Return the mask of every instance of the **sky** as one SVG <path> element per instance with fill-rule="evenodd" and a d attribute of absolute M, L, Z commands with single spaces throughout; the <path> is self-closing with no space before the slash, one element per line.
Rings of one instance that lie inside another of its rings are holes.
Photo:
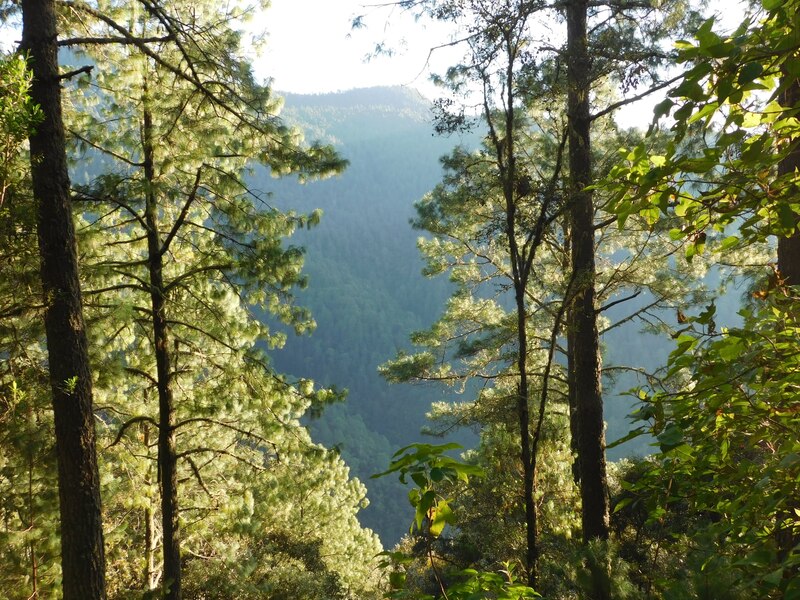
<path fill-rule="evenodd" d="M 458 60 L 461 52 L 442 48 L 431 55 L 429 50 L 450 38 L 445 25 L 415 22 L 411 16 L 398 9 L 385 6 L 390 0 L 375 0 L 372 5 L 364 5 L 371 0 L 272 0 L 271 7 L 252 21 L 250 26 L 254 32 L 266 32 L 266 46 L 255 61 L 255 72 L 260 78 L 272 77 L 273 88 L 279 92 L 310 93 L 336 92 L 354 88 L 388 85 L 406 85 L 416 88 L 429 98 L 437 97 L 437 90 L 430 81 L 431 70 L 440 73 Z M 663 94 L 658 94 L 616 115 L 622 126 L 646 126 L 652 114 L 653 106 L 663 98 Z M 734 28 L 744 16 L 743 0 L 710 0 L 711 8 L 718 10 L 724 26 Z M 393 55 L 365 59 L 382 40 L 397 50 Z M 353 16 L 365 13 L 366 27 L 354 30 L 352 26 Z"/>
<path fill-rule="evenodd" d="M 431 55 L 429 49 L 450 39 L 446 25 L 417 22 L 408 14 L 395 7 L 387 6 L 392 0 L 272 0 L 269 9 L 255 16 L 248 26 L 252 33 L 265 36 L 265 46 L 253 57 L 257 77 L 273 79 L 273 88 L 278 91 L 309 94 L 342 91 L 354 88 L 389 85 L 403 85 L 416 88 L 429 98 L 435 98 L 438 94 L 429 77 L 432 70 L 440 73 L 458 60 L 461 51 L 450 49 L 438 50 Z M 711 0 L 711 5 L 722 14 L 725 26 L 732 27 L 743 17 L 743 0 Z M 634 122 L 652 114 L 652 105 L 659 101 L 660 97 L 640 104 L 621 120 Z M 397 51 L 393 55 L 367 59 L 379 42 L 385 42 Z M 0 47 L 10 49 L 19 32 L 0 29 Z M 352 26 L 353 17 L 364 13 L 366 27 L 354 30 Z"/>
<path fill-rule="evenodd" d="M 429 49 L 447 38 L 443 26 L 415 24 L 412 17 L 398 9 L 365 7 L 362 0 L 272 0 L 271 7 L 249 25 L 255 31 L 267 31 L 266 46 L 254 66 L 259 77 L 272 77 L 275 90 L 299 93 L 319 93 L 341 91 L 353 88 L 386 85 L 408 85 L 433 94 L 427 71 Z M 390 43 L 398 49 L 392 57 L 384 56 L 366 60 L 381 40 Z M 366 13 L 366 28 L 352 29 L 353 16 Z M 445 68 L 445 52 L 436 52 L 433 58 L 440 67 Z"/>

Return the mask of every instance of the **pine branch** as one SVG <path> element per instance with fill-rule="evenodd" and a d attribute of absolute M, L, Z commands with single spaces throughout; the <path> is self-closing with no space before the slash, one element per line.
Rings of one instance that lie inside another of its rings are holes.
<path fill-rule="evenodd" d="M 191 191 L 180 213 L 167 237 L 163 243 L 159 252 L 163 256 L 168 250 L 171 243 L 178 231 L 184 223 L 190 207 L 196 198 L 200 183 L 202 170 L 202 164 L 197 170 L 195 180 Z"/>
<path fill-rule="evenodd" d="M 132 425 L 143 422 L 146 422 L 151 424 L 157 428 L 159 427 L 157 423 L 151 418 L 147 416 L 138 416 L 130 419 L 124 423 L 118 432 L 116 438 L 111 444 L 106 447 L 107 450 L 119 443 L 124 434 Z"/>
<path fill-rule="evenodd" d="M 593 121 L 606 115 L 622 107 L 640 100 L 650 95 L 655 92 L 665 88 L 669 86 L 683 78 L 685 74 L 681 74 L 650 88 L 644 92 L 632 97 L 624 99 L 610 105 L 604 109 L 593 115 L 590 115 L 590 121 Z"/>
<path fill-rule="evenodd" d="M 87 65 L 80 68 L 59 75 L 58 79 L 61 81 L 67 80 L 71 78 L 80 74 L 85 73 L 90 75 L 94 65 Z"/>

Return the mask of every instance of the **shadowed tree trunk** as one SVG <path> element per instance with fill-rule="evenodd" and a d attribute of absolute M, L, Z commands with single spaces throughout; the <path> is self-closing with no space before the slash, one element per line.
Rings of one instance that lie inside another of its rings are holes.
<path fill-rule="evenodd" d="M 61 534 L 62 583 L 64 600 L 92 600 L 105 598 L 105 564 L 92 397 L 92 386 L 79 280 L 74 226 L 72 220 L 57 55 L 56 15 L 53 0 L 24 0 L 22 4 L 23 23 L 22 50 L 28 53 L 33 76 L 31 98 L 42 110 L 45 119 L 30 136 L 30 146 L 33 190 L 38 206 L 38 233 L 50 379 L 52 391 L 57 455 Z"/>
<path fill-rule="evenodd" d="M 788 237 L 782 237 L 778 238 L 777 252 L 778 272 L 788 286 L 800 286 L 800 234 L 796 224 L 794 233 Z M 779 554 L 784 561 L 790 554 L 792 549 L 800 543 L 800 536 L 793 531 L 792 526 L 796 519 L 791 510 L 778 515 L 776 532 L 776 540 Z M 800 81 L 796 77 L 787 81 L 782 82 L 786 87 L 781 99 L 781 104 L 789 109 L 790 114 L 796 114 L 796 109 L 800 104 Z M 795 173 L 800 169 L 800 146 L 798 146 L 778 164 L 778 172 L 779 176 Z M 796 567 L 785 572 L 785 577 L 796 577 L 800 569 Z M 800 502 L 795 498 L 794 506 L 796 511 Z M 792 77 L 785 73 L 784 79 Z"/>
<path fill-rule="evenodd" d="M 788 285 L 800 285 L 800 234 L 796 229 L 792 236 L 779 238 L 777 251 L 779 272 Z M 800 103 L 800 82 L 796 77 L 787 87 L 782 96 L 781 102 L 784 107 L 790 107 L 790 111 L 796 115 L 796 108 Z M 800 147 L 796 147 L 786 158 L 781 161 L 778 167 L 779 176 L 795 172 L 800 166 Z"/>
<path fill-rule="evenodd" d="M 603 405 L 601 392 L 599 344 L 595 303 L 595 274 L 594 215 L 592 193 L 584 188 L 592 184 L 592 170 L 590 140 L 591 122 L 589 100 L 591 76 L 591 59 L 588 52 L 587 25 L 588 0 L 572 0 L 566 3 L 568 57 L 568 127 L 570 181 L 569 202 L 572 267 L 575 279 L 575 293 L 570 313 L 572 333 L 569 337 L 571 361 L 571 379 L 575 388 L 569 394 L 577 412 L 578 454 L 582 510 L 583 541 L 608 538 L 609 508 L 606 475 Z"/>
<path fill-rule="evenodd" d="M 163 584 L 166 590 L 165 600 L 181 600 L 180 528 L 178 515 L 177 470 L 177 459 L 175 441 L 175 413 L 172 384 L 172 373 L 170 368 L 169 335 L 166 311 L 165 287 L 163 276 L 163 250 L 159 232 L 157 200 L 153 188 L 155 182 L 152 114 L 147 106 L 143 114 L 142 139 L 144 173 L 147 184 L 145 215 L 147 230 L 148 254 L 154 351 L 156 360 L 159 410 L 158 464 L 161 495 L 163 550 Z M 145 90 L 145 104 L 149 101 Z"/>

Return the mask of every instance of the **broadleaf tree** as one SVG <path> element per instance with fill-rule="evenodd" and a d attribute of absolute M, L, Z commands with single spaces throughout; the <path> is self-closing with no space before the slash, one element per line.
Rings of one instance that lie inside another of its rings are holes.
<path fill-rule="evenodd" d="M 735 263 L 737 254 L 774 236 L 772 268 L 762 265 L 751 299 L 742 310 L 742 325 L 717 331 L 713 304 L 690 322 L 692 327 L 679 337 L 668 366 L 675 379 L 667 386 L 644 391 L 639 417 L 660 442 L 660 452 L 627 502 L 644 503 L 655 517 L 683 502 L 700 521 L 691 535 L 704 541 L 697 550 L 708 555 L 706 568 L 724 571 L 737 590 L 756 591 L 765 597 L 797 597 L 798 539 L 797 500 L 792 488 L 797 478 L 796 410 L 793 394 L 796 349 L 798 209 L 796 187 L 798 147 L 797 44 L 797 2 L 762 2 L 734 31 L 724 32 L 709 18 L 691 40 L 679 43 L 679 61 L 685 66 L 679 86 L 657 107 L 656 118 L 671 114 L 670 143 L 665 154 L 651 154 L 642 146 L 622 152 L 620 164 L 610 173 L 608 184 L 616 193 L 616 208 L 623 220 L 630 214 L 653 208 L 678 218 L 671 236 L 690 240 L 689 258 L 712 248 L 720 263 Z M 700 130 L 704 144 L 688 143 Z M 666 494 L 662 486 L 665 481 L 673 482 Z"/>

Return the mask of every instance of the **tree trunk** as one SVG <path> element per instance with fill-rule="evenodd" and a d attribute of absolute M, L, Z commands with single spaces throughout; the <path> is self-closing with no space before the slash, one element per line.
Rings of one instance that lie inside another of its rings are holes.
<path fill-rule="evenodd" d="M 38 235 L 45 309 L 45 326 L 55 426 L 61 530 L 61 552 L 64 600 L 91 600 L 105 598 L 105 565 L 98 469 L 96 456 L 91 374 L 89 365 L 88 346 L 82 312 L 75 233 L 72 219 L 58 68 L 56 16 L 53 0 L 23 0 L 22 5 L 23 23 L 22 50 L 28 52 L 33 76 L 31 99 L 42 108 L 44 120 L 30 137 L 31 168 L 34 195 L 38 204 Z"/>
<path fill-rule="evenodd" d="M 800 285 L 800 234 L 796 226 L 793 236 L 779 238 L 777 254 L 778 262 L 778 271 L 788 285 Z M 789 109 L 791 114 L 795 114 L 794 108 L 800 106 L 800 83 L 796 77 L 788 86 L 782 95 L 781 102 L 784 107 Z M 800 167 L 800 147 L 797 147 L 785 158 L 778 164 L 778 172 L 780 176 L 795 172 Z"/>
<path fill-rule="evenodd" d="M 573 480 L 576 485 L 580 485 L 580 444 L 579 415 L 577 403 L 577 387 L 575 375 L 575 361 L 574 352 L 576 347 L 574 326 L 575 320 L 574 308 L 570 299 L 565 297 L 564 301 L 569 303 L 567 310 L 567 330 L 566 334 L 567 346 L 567 377 L 570 439 L 570 448 L 573 458 L 572 468 L 571 468 Z"/>
<path fill-rule="evenodd" d="M 150 591 L 157 588 L 159 577 L 155 567 L 155 562 L 157 546 L 156 536 L 155 517 L 153 510 L 149 504 L 144 510 L 145 526 L 145 561 L 144 584 L 146 590 Z M 145 448 L 150 448 L 150 425 L 146 423 L 142 424 L 143 430 L 143 444 Z M 146 483 L 149 486 L 152 482 L 149 476 L 149 468 Z"/>
<path fill-rule="evenodd" d="M 161 487 L 162 529 L 163 541 L 163 582 L 166 600 L 177 600 L 181 598 L 180 529 L 178 514 L 177 476 L 177 459 L 174 429 L 175 419 L 168 339 L 169 334 L 167 322 L 163 275 L 163 257 L 159 231 L 157 202 L 153 187 L 155 183 L 152 114 L 149 108 L 145 108 L 143 116 L 143 165 L 147 187 L 146 198 L 145 219 L 147 226 L 148 255 L 154 347 L 157 371 L 157 384 L 159 403 L 159 427 L 158 450 L 159 479 Z M 145 104 L 147 101 L 147 92 L 145 88 Z"/>
<path fill-rule="evenodd" d="M 517 365 L 520 373 L 520 378 L 517 394 L 517 409 L 521 440 L 521 459 L 523 466 L 524 499 L 526 526 L 526 566 L 528 574 L 528 586 L 535 588 L 537 581 L 538 549 L 537 538 L 537 516 L 534 495 L 535 457 L 532 456 L 531 445 L 529 399 L 530 395 L 529 384 L 527 378 L 527 345 L 525 293 L 525 283 L 515 281 L 519 353 Z"/>
<path fill-rule="evenodd" d="M 587 29 L 587 14 L 588 0 L 570 0 L 566 5 L 568 37 L 568 99 L 570 190 L 571 261 L 575 279 L 575 292 L 571 313 L 572 343 L 570 350 L 574 375 L 574 400 L 578 422 L 578 451 L 582 512 L 583 540 L 588 541 L 595 538 L 608 539 L 609 509 L 606 475 L 603 405 L 601 392 L 599 343 L 595 305 L 595 254 L 592 192 L 584 189 L 592 183 L 589 98 L 591 75 L 591 59 L 588 52 Z"/>
<path fill-rule="evenodd" d="M 534 495 L 535 458 L 532 454 L 530 426 L 530 392 L 527 374 L 527 310 L 525 296 L 528 279 L 527 255 L 521 250 L 517 241 L 517 219 L 518 199 L 516 195 L 518 177 L 515 149 L 514 65 L 515 52 L 509 37 L 506 37 L 508 62 L 506 68 L 507 93 L 505 110 L 504 139 L 499 141 L 495 133 L 495 143 L 501 175 L 505 205 L 506 230 L 515 296 L 517 323 L 517 368 L 519 372 L 519 381 L 517 389 L 517 412 L 520 434 L 520 457 L 523 468 L 523 493 L 526 528 L 526 545 L 525 564 L 527 572 L 527 582 L 530 587 L 536 587 L 538 562 L 537 517 Z M 491 114 L 487 113 L 486 117 L 491 123 Z M 534 248 L 527 251 L 534 252 Z"/>
<path fill-rule="evenodd" d="M 795 215 L 795 229 L 792 235 L 778 238 L 777 253 L 778 271 L 785 284 L 791 286 L 800 286 L 800 233 L 798 229 L 798 216 Z M 793 525 L 796 519 L 794 513 L 798 511 L 799 502 L 795 499 L 787 508 L 778 512 L 776 527 L 776 540 L 779 556 L 782 561 L 787 559 L 793 550 L 800 542 L 800 536 L 793 531 Z M 788 82 L 784 80 L 791 75 L 785 74 L 783 83 L 787 85 L 781 97 L 781 104 L 790 114 L 794 115 L 796 107 L 800 106 L 800 81 L 795 77 Z M 778 165 L 778 172 L 779 176 L 795 173 L 800 169 L 800 146 L 796 146 Z M 796 567 L 787 570 L 783 577 L 796 577 L 800 568 Z"/>

